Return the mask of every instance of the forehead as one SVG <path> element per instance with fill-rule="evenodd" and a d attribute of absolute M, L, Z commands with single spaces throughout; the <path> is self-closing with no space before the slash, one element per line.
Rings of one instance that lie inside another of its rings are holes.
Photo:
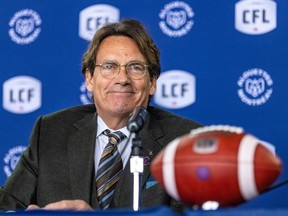
<path fill-rule="evenodd" d="M 135 40 L 127 36 L 121 35 L 112 35 L 110 36 L 109 36 L 105 38 L 101 41 L 100 46 L 102 45 L 103 47 L 103 44 L 108 45 L 106 44 L 111 44 L 112 42 L 119 43 L 134 43 L 136 47 L 137 45 L 138 44 L 134 41 Z"/>
<path fill-rule="evenodd" d="M 100 60 L 103 58 L 110 58 L 114 59 L 119 58 L 125 58 L 123 57 L 129 58 L 133 58 L 141 60 L 144 60 L 144 57 L 141 52 L 137 44 L 132 38 L 125 36 L 108 36 L 107 38 L 103 39 L 104 40 L 100 43 L 96 57 L 96 59 Z"/>

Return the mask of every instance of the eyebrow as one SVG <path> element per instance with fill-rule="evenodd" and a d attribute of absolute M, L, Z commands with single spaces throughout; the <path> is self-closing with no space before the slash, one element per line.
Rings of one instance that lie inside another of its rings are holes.
<path fill-rule="evenodd" d="M 106 60 L 102 61 L 98 64 L 109 63 L 115 63 L 119 65 L 122 65 L 116 60 Z M 149 64 L 141 60 L 133 60 L 131 61 L 130 61 L 123 65 L 126 65 L 132 63 L 138 63 Z"/>

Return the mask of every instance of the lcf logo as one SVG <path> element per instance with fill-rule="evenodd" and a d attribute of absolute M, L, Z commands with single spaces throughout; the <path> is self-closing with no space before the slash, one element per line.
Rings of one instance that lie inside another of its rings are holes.
<path fill-rule="evenodd" d="M 276 19 L 277 15 L 276 8 L 276 3 L 272 0 L 242 0 L 235 4 L 235 28 L 239 31 L 245 34 L 256 35 L 267 33 L 271 31 L 276 28 Z"/>
<path fill-rule="evenodd" d="M 33 77 L 27 76 L 18 76 L 10 79 L 4 82 L 3 87 L 3 108 L 8 111 L 17 114 L 24 114 L 32 112 L 38 109 L 41 105 L 41 82 Z"/>
<path fill-rule="evenodd" d="M 157 91 L 155 95 L 154 102 L 159 105 L 166 108 L 175 109 L 183 108 L 189 106 L 195 102 L 195 79 L 194 75 L 185 71 L 177 70 L 169 70 L 171 71 L 164 72 L 159 78 L 157 82 Z"/>

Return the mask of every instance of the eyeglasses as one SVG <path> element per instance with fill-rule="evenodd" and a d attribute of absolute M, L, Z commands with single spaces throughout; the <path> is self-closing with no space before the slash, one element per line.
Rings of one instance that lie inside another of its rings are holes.
<path fill-rule="evenodd" d="M 111 79 L 113 79 L 120 73 L 121 67 L 125 67 L 125 69 L 129 77 L 135 80 L 138 80 L 143 78 L 146 74 L 146 67 L 148 67 L 148 65 L 141 62 L 133 61 L 135 62 L 129 62 L 129 63 L 125 65 L 121 65 L 115 62 L 104 62 L 94 66 L 96 67 L 100 67 L 100 72 L 104 78 Z"/>

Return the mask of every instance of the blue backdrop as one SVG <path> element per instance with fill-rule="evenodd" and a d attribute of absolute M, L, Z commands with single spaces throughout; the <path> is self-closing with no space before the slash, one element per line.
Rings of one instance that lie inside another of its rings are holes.
<path fill-rule="evenodd" d="M 228 124 L 242 127 L 259 138 L 275 145 L 278 154 L 283 162 L 283 171 L 277 182 L 287 178 L 288 132 L 286 125 L 288 100 L 287 96 L 288 40 L 288 0 L 282 0 L 187 0 L 183 1 L 163 0 L 106 1 L 94 0 L 79 1 L 75 0 L 0 0 L 0 77 L 2 104 L 0 111 L 1 120 L 0 129 L 0 184 L 2 185 L 13 170 L 21 154 L 28 144 L 30 132 L 37 117 L 67 107 L 91 102 L 83 84 L 84 79 L 81 74 L 81 58 L 93 34 L 103 23 L 125 18 L 135 18 L 143 22 L 159 47 L 161 54 L 162 75 L 159 79 L 157 92 L 151 104 L 205 124 Z M 236 208 L 264 207 L 269 208 L 288 207 L 288 186 L 284 186 L 262 195 Z"/>

